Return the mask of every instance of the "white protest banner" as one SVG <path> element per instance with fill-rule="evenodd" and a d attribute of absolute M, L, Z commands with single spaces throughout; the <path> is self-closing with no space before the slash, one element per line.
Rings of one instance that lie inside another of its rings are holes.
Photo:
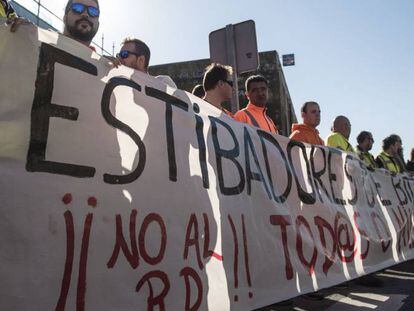
<path fill-rule="evenodd" d="M 370 172 L 353 154 L 343 153 L 336 149 L 305 145 L 234 121 L 207 103 L 183 91 L 169 87 L 153 77 L 122 67 L 112 69 L 106 60 L 80 44 L 57 34 L 26 26 L 14 34 L 3 25 L 0 29 L 0 300 L 3 310 L 250 310 L 346 281 L 413 258 L 413 217 L 414 179 L 403 175 L 391 175 L 383 171 Z"/>

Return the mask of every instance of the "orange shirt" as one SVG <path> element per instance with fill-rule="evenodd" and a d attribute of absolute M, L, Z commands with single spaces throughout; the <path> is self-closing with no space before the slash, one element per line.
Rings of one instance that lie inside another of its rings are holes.
<path fill-rule="evenodd" d="M 292 133 L 289 138 L 293 140 L 311 144 L 316 145 L 324 145 L 324 142 L 320 136 L 318 130 L 309 126 L 305 124 L 293 124 L 292 127 Z"/>
<path fill-rule="evenodd" d="M 258 107 L 254 105 L 249 102 L 246 108 L 240 110 L 234 115 L 234 119 L 240 122 L 246 123 L 250 125 L 255 126 L 267 131 L 278 134 L 278 130 L 271 118 L 266 115 L 266 108 Z"/>
<path fill-rule="evenodd" d="M 224 108 L 220 109 L 223 110 L 221 111 L 230 117 L 230 118 L 234 118 L 234 116 L 231 112 Z"/>

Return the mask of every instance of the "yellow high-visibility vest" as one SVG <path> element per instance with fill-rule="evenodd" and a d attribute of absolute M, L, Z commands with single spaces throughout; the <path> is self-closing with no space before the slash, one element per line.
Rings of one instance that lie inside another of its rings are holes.
<path fill-rule="evenodd" d="M 387 153 L 383 151 L 377 156 L 377 160 L 382 163 L 383 168 L 395 173 L 400 173 L 400 168 L 396 161 L 392 156 Z"/>
<path fill-rule="evenodd" d="M 5 10 L 2 4 L 0 4 L 0 17 L 7 17 L 6 14 Z"/>
<path fill-rule="evenodd" d="M 344 151 L 349 152 L 355 152 L 352 146 L 345 137 L 341 134 L 337 132 L 334 132 L 327 138 L 326 145 L 332 147 L 338 148 Z"/>
<path fill-rule="evenodd" d="M 12 6 L 6 1 L 2 0 L 0 0 L 0 17 L 5 17 L 9 18 L 12 17 L 17 17 L 17 15 L 14 10 Z"/>
<path fill-rule="evenodd" d="M 357 147 L 357 152 L 359 156 L 359 157 L 368 167 L 373 168 L 373 169 L 378 168 L 378 164 L 376 163 L 374 158 L 372 154 L 368 152 L 364 152 L 360 150 Z"/>

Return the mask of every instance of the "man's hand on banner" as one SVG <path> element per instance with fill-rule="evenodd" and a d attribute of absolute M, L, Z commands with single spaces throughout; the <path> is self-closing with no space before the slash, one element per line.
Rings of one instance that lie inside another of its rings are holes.
<path fill-rule="evenodd" d="M 20 26 L 21 25 L 28 25 L 32 24 L 30 21 L 24 18 L 18 17 L 11 17 L 7 19 L 7 25 L 10 25 L 10 31 L 12 32 L 16 32 Z"/>
<path fill-rule="evenodd" d="M 120 60 L 119 59 L 119 58 L 111 56 L 105 56 L 105 58 L 106 58 L 111 62 L 108 62 L 108 67 L 112 69 L 114 68 L 118 68 L 121 64 Z"/>

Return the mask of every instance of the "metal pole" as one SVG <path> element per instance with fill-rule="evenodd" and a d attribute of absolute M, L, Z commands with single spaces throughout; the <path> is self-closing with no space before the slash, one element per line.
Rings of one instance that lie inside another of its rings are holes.
<path fill-rule="evenodd" d="M 231 112 L 236 113 L 239 109 L 238 83 L 238 79 L 237 70 L 238 72 L 235 46 L 234 27 L 232 24 L 226 26 L 226 44 L 227 58 L 227 62 L 233 69 L 233 73 L 232 77 L 234 87 L 233 88 L 233 95 L 231 105 Z"/>
<path fill-rule="evenodd" d="M 37 20 L 37 26 L 39 26 L 40 20 L 40 13 L 41 1 L 39 0 L 37 1 L 38 5 Z"/>
<path fill-rule="evenodd" d="M 102 41 L 101 50 L 101 54 L 104 55 L 104 34 L 102 34 Z"/>

